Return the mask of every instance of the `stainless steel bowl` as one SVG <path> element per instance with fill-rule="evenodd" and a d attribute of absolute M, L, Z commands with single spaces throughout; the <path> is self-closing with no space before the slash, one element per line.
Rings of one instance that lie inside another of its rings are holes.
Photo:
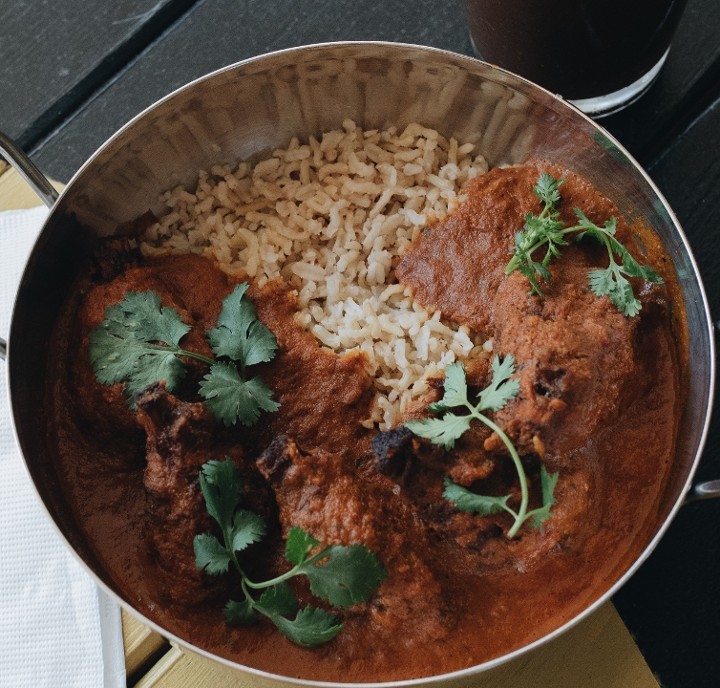
<path fill-rule="evenodd" d="M 531 157 L 544 157 L 578 171 L 615 202 L 628 219 L 643 217 L 656 229 L 674 263 L 687 312 L 690 366 L 687 371 L 688 390 L 672 473 L 658 509 L 656 531 L 634 563 L 577 617 L 530 645 L 486 663 L 451 674 L 401 684 L 470 683 L 474 675 L 524 653 L 553 638 L 597 609 L 629 578 L 656 545 L 691 490 L 693 478 L 706 437 L 714 387 L 714 347 L 709 310 L 697 267 L 678 221 L 657 188 L 624 148 L 598 125 L 559 98 L 524 79 L 474 59 L 431 48 L 387 43 L 339 43 L 302 47 L 253 58 L 208 75 L 172 93 L 133 119 L 96 152 L 71 180 L 59 198 L 5 137 L 0 145 L 39 189 L 52 209 L 26 267 L 17 296 L 8 343 L 9 382 L 16 436 L 37 490 L 64 538 L 102 585 L 131 610 L 134 605 L 115 588 L 111 577 L 96 561 L 69 514 L 37 425 L 37 411 L 43 400 L 44 370 L 38 363 L 46 358 L 52 324 L 76 269 L 76 220 L 103 236 L 150 209 L 160 212 L 159 193 L 178 184 L 193 184 L 200 168 L 239 159 L 257 159 L 286 144 L 292 136 L 305 138 L 339 126 L 348 117 L 367 129 L 419 122 L 465 142 L 473 142 L 492 165 L 519 163 Z M 253 681 L 274 686 L 299 682 L 219 660 L 253 676 Z M 695 490 L 701 496 L 718 496 L 718 485 L 706 483 Z M 184 639 L 173 640 L 207 655 Z"/>

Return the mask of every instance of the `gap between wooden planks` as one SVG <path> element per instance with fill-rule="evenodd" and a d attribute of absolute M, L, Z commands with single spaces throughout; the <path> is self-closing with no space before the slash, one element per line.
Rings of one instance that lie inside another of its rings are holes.
<path fill-rule="evenodd" d="M 658 684 L 630 634 L 611 603 L 607 603 L 588 618 L 558 638 L 512 662 L 470 679 L 452 683 L 454 688 L 660 688 Z M 146 667 L 148 662 L 161 651 L 166 641 L 157 633 L 123 610 L 122 617 L 124 646 L 128 678 L 134 681 L 137 688 L 212 688 L 221 685 L 225 688 L 267 688 L 270 684 L 246 675 L 173 645 L 140 677 L 135 674 Z M 0 160 L 0 211 L 33 207 L 42 204 L 24 180 Z"/>

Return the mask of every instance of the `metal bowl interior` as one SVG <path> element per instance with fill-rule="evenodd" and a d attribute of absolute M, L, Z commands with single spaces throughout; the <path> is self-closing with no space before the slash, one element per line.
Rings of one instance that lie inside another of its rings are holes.
<path fill-rule="evenodd" d="M 687 396 L 678 435 L 677 452 L 671 478 L 658 508 L 656 533 L 630 570 L 618 570 L 616 580 L 600 598 L 575 620 L 528 647 L 544 642 L 591 612 L 617 589 L 655 546 L 687 492 L 705 439 L 714 383 L 714 353 L 708 308 L 695 263 L 679 224 L 661 194 L 628 153 L 606 132 L 574 108 L 530 82 L 477 60 L 430 48 L 386 43 L 347 43 L 312 46 L 273 53 L 234 65 L 191 83 L 140 114 L 115 135 L 76 173 L 55 205 L 27 265 L 16 302 L 8 346 L 9 380 L 17 437 L 36 488 L 64 538 L 102 584 L 131 609 L 133 602 L 120 595 L 111 575 L 96 560 L 64 504 L 58 478 L 54 475 L 38 417 L 44 392 L 44 368 L 52 324 L 77 266 L 78 223 L 103 236 L 150 209 L 160 212 L 158 197 L 167 188 L 194 183 L 201 168 L 242 159 L 257 159 L 286 144 L 293 136 L 303 139 L 340 126 L 346 117 L 366 128 L 401 127 L 415 120 L 464 142 L 473 142 L 492 165 L 520 163 L 531 157 L 543 157 L 575 169 L 616 202 L 627 219 L 645 218 L 659 235 L 675 265 L 686 309 L 688 337 Z M 443 679 L 467 682 L 472 675 L 517 655 L 513 653 Z M 247 669 L 258 681 L 272 685 L 297 682 Z M 437 678 L 407 682 L 411 684 L 433 682 Z"/>

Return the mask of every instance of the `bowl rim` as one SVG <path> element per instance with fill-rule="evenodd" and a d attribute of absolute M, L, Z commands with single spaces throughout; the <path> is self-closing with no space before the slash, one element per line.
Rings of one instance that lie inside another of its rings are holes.
<path fill-rule="evenodd" d="M 503 76 L 510 85 L 516 81 L 548 98 L 572 117 L 580 118 L 604 136 L 627 160 L 643 179 L 669 216 L 691 266 L 701 296 L 709 341 L 709 393 L 705 419 L 696 454 L 678 498 L 650 541 L 620 577 L 595 600 L 574 617 L 538 639 L 500 656 L 482 663 L 445 673 L 407 679 L 355 683 L 297 678 L 259 669 L 213 654 L 174 634 L 144 615 L 112 589 L 90 567 L 65 537 L 39 492 L 23 452 L 24 467 L 41 504 L 53 526 L 73 556 L 91 575 L 100 588 L 130 614 L 164 637 L 190 652 L 275 685 L 310 686 L 318 688 L 406 688 L 467 679 L 508 663 L 551 642 L 596 612 L 627 582 L 653 551 L 674 519 L 691 487 L 707 438 L 714 397 L 716 371 L 713 327 L 707 295 L 690 245 L 674 212 L 660 190 L 644 169 L 618 140 L 603 127 L 564 98 L 521 76 L 475 57 L 436 47 L 400 42 L 367 40 L 363 41 L 331 41 L 286 48 L 255 55 L 204 74 L 176 88 L 136 114 L 101 144 L 73 175 L 60 193 L 46 219 L 30 254 L 34 255 L 40 238 L 51 226 L 65 199 L 77 180 L 87 171 L 102 153 L 134 126 L 163 105 L 200 84 L 230 72 L 272 59 L 320 52 L 331 49 L 355 50 L 365 48 L 405 51 L 417 51 L 450 59 L 462 66 L 480 66 Z M 8 369 L 8 394 L 13 411 L 11 419 L 17 445 L 21 447 L 11 395 L 11 364 Z M 13 323 L 16 319 L 17 294 L 11 316 L 11 327 L 8 339 L 8 362 L 12 362 Z M 18 291 L 22 290 L 27 271 L 27 262 Z"/>

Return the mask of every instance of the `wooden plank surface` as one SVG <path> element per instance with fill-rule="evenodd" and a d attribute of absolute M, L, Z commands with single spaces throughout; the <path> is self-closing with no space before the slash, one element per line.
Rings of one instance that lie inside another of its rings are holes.
<path fill-rule="evenodd" d="M 131 685 L 141 677 L 140 672 L 146 671 L 154 660 L 161 657 L 168 646 L 164 638 L 124 610 L 122 610 L 122 629 L 127 680 Z"/>
<path fill-rule="evenodd" d="M 63 0 L 59 2 L 4 0 L 0 5 L 0 128 L 26 148 L 70 114 L 86 99 L 104 85 L 106 81 L 188 8 L 194 0 L 114 0 L 110 2 L 88 2 L 84 0 Z"/>

